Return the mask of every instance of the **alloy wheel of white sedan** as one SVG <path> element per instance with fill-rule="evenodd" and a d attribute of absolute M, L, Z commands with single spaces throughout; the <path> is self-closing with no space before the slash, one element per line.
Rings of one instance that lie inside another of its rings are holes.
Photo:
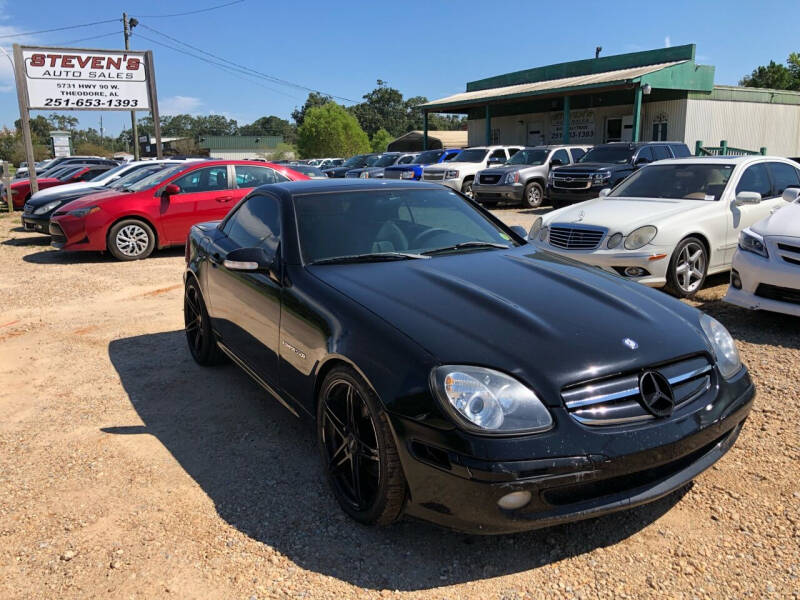
<path fill-rule="evenodd" d="M 706 250 L 702 242 L 695 238 L 687 238 L 680 243 L 676 249 L 672 262 L 670 276 L 670 287 L 680 296 L 687 297 L 696 293 L 701 287 L 706 277 L 708 263 Z"/>

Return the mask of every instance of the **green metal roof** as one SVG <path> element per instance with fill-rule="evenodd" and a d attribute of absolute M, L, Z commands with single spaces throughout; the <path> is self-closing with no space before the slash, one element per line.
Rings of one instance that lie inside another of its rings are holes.
<path fill-rule="evenodd" d="M 212 150 L 248 150 L 275 149 L 283 140 L 282 136 L 216 136 L 204 135 L 199 137 L 198 144 L 200 148 Z"/>

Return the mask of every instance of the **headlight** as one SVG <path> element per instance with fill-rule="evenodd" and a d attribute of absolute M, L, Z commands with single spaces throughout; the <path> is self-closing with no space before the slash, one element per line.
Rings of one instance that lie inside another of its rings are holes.
<path fill-rule="evenodd" d="M 513 184 L 519 182 L 519 171 L 515 171 L 509 173 L 504 176 L 503 184 Z"/>
<path fill-rule="evenodd" d="M 602 173 L 597 173 L 593 175 L 594 183 L 597 184 L 604 183 L 608 181 L 610 178 L 610 174 L 608 173 L 604 173 L 600 172 Z"/>
<path fill-rule="evenodd" d="M 720 322 L 706 314 L 702 314 L 700 320 L 701 326 L 710 344 L 720 372 L 725 379 L 729 378 L 736 374 L 740 369 L 742 365 L 734 340 L 728 331 Z"/>
<path fill-rule="evenodd" d="M 636 250 L 648 244 L 656 235 L 657 231 L 656 227 L 648 225 L 638 228 L 630 233 L 625 240 L 624 247 L 629 250 Z"/>
<path fill-rule="evenodd" d="M 549 231 L 549 227 L 545 226 L 546 227 L 543 227 L 539 233 L 539 240 L 543 242 L 547 240 L 548 235 Z"/>
<path fill-rule="evenodd" d="M 528 237 L 531 240 L 535 240 L 537 236 L 541 230 L 543 226 L 543 221 L 542 217 L 538 217 L 531 226 Z"/>
<path fill-rule="evenodd" d="M 617 247 L 620 243 L 623 237 L 622 233 L 617 232 L 612 235 L 608 238 L 607 245 L 607 249 L 613 249 Z"/>
<path fill-rule="evenodd" d="M 368 178 L 370 177 L 369 172 L 365 171 L 362 171 L 359 176 L 359 178 Z"/>
<path fill-rule="evenodd" d="M 414 179 L 415 175 L 414 171 L 401 171 L 400 176 L 401 179 Z"/>
<path fill-rule="evenodd" d="M 443 366 L 435 369 L 432 374 L 434 388 L 436 393 L 445 406 L 465 428 L 482 433 L 494 433 L 503 434 L 525 432 L 530 433 L 543 431 L 550 428 L 553 423 L 550 414 L 534 392 L 510 376 L 490 369 L 471 366 Z"/>
<path fill-rule="evenodd" d="M 34 214 L 39 215 L 44 214 L 53 210 L 59 206 L 60 201 L 52 201 L 38 208 L 33 211 Z"/>
<path fill-rule="evenodd" d="M 76 217 L 84 217 L 95 212 L 101 209 L 97 206 L 91 206 L 93 207 L 88 207 L 71 210 L 66 213 L 67 214 Z"/>
<path fill-rule="evenodd" d="M 759 255 L 768 259 L 768 252 L 762 237 L 749 230 L 744 230 L 740 233 L 738 246 L 741 250 L 751 252 Z"/>
<path fill-rule="evenodd" d="M 554 173 L 551 169 L 549 172 L 547 177 L 548 183 L 552 183 L 554 178 Z"/>
<path fill-rule="evenodd" d="M 459 170 L 447 170 L 445 173 L 445 179 L 453 179 L 458 178 L 459 174 Z"/>

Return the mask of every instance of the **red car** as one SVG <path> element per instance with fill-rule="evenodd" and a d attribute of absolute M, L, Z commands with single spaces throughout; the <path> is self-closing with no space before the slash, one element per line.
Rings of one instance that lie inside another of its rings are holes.
<path fill-rule="evenodd" d="M 67 166 L 60 170 L 58 177 L 53 177 L 37 178 L 38 188 L 40 190 L 64 184 L 88 181 L 107 171 L 114 167 L 109 165 L 76 165 L 73 167 Z M 22 179 L 12 183 L 10 187 L 13 201 L 13 205 L 15 209 L 22 209 L 31 195 L 30 179 Z"/>
<path fill-rule="evenodd" d="M 136 183 L 123 192 L 112 191 L 95 193 L 66 204 L 53 214 L 49 230 L 54 247 L 66 250 L 108 251 L 119 260 L 133 260 L 148 257 L 155 248 L 185 244 L 190 228 L 196 223 L 222 219 L 236 203 L 256 187 L 270 183 L 310 179 L 284 166 L 263 162 L 221 160 L 193 162 L 166 168 Z"/>

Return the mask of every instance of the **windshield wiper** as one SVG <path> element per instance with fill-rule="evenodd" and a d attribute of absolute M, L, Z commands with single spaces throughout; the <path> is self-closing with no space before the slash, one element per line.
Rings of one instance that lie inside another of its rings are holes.
<path fill-rule="evenodd" d="M 372 262 L 414 259 L 427 259 L 431 257 L 421 254 L 402 252 L 382 252 L 380 253 L 369 253 L 326 258 L 311 262 L 310 265 L 330 264 L 339 263 Z"/>
<path fill-rule="evenodd" d="M 509 249 L 508 245 L 498 243 L 478 241 L 466 241 L 468 242 L 463 242 L 450 246 L 429 250 L 422 253 L 427 256 L 433 255 L 450 251 L 471 248 L 492 248 Z"/>

